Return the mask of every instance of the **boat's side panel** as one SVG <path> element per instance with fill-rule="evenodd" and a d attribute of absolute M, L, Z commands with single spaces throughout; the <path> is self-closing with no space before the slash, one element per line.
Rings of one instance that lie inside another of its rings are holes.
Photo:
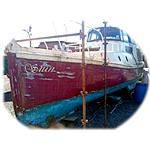
<path fill-rule="evenodd" d="M 48 123 L 47 125 L 48 122 L 46 121 L 48 117 L 54 117 L 59 118 L 67 114 L 72 111 L 79 106 L 82 105 L 82 98 L 81 96 L 77 96 L 72 98 L 63 100 L 52 104 L 47 104 L 41 105 L 37 107 L 30 109 L 27 110 L 23 113 L 18 113 L 18 115 L 17 117 L 22 123 L 30 125 L 37 125 L 45 127 L 47 127 Z M 107 93 L 109 94 L 122 89 L 130 85 L 135 84 L 138 79 L 139 78 L 132 80 L 120 84 L 112 87 L 110 87 L 107 89 Z M 101 90 L 96 92 L 92 92 L 88 94 L 87 94 L 86 98 L 86 102 L 89 102 L 97 99 L 103 96 L 104 96 L 104 94 L 103 90 Z"/>
<path fill-rule="evenodd" d="M 82 89 L 81 67 L 80 63 L 67 62 L 36 60 L 32 59 L 16 58 L 15 54 L 9 53 L 8 56 L 9 70 L 11 81 L 11 85 L 13 94 L 13 98 L 17 111 L 23 111 L 23 110 L 47 103 L 51 103 L 65 99 L 71 98 L 75 96 L 79 96 Z M 86 64 L 86 90 L 89 92 L 96 91 L 100 90 L 104 88 L 104 66 L 98 65 Z M 113 67 L 107 66 L 107 86 L 110 87 L 123 83 L 136 78 L 138 74 L 137 69 L 129 69 Z"/>
<path fill-rule="evenodd" d="M 14 105 L 14 110 L 17 111 L 21 111 L 22 109 L 22 105 L 23 101 L 22 100 L 22 96 L 21 96 L 22 94 L 20 88 L 21 90 L 20 85 L 20 80 L 18 70 L 18 65 L 16 63 L 16 55 L 11 53 L 8 53 L 7 58 L 8 56 L 8 74 L 9 76 L 11 89 L 12 97 Z"/>

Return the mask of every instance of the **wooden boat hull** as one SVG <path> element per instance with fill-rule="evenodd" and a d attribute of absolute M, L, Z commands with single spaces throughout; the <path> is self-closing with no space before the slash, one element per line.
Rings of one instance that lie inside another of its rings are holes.
<path fill-rule="evenodd" d="M 81 67 L 81 63 L 44 60 L 31 59 L 21 58 L 17 58 L 15 53 L 8 53 L 8 67 L 10 77 L 12 93 L 13 101 L 16 113 L 22 122 L 32 124 L 38 124 L 42 122 L 46 117 L 51 116 L 59 117 L 69 112 L 82 104 L 82 99 L 81 94 L 82 88 Z M 139 72 L 139 68 L 124 68 L 109 66 L 108 65 L 106 69 L 107 75 L 107 81 L 108 93 L 111 93 L 123 88 L 128 87 L 131 85 L 134 85 L 141 75 Z M 97 99 L 103 96 L 104 94 L 103 90 L 104 86 L 104 65 L 86 64 L 86 89 L 88 93 L 86 97 L 87 102 Z"/>

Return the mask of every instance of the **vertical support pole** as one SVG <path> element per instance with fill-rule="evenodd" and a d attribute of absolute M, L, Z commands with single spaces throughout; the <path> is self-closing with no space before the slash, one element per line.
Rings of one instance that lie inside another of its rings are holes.
<path fill-rule="evenodd" d="M 30 43 L 30 47 L 32 47 L 31 38 L 32 33 L 31 32 L 32 28 L 33 27 L 29 26 L 28 35 L 29 35 Z"/>
<path fill-rule="evenodd" d="M 29 45 L 31 47 L 32 47 L 31 38 L 30 33 L 29 35 L 29 40 L 30 38 Z"/>
<path fill-rule="evenodd" d="M 32 27 L 30 25 L 28 30 L 24 29 L 22 30 L 24 31 L 28 34 L 29 40 L 29 46 L 32 47 L 31 37 L 32 33 L 31 34 Z"/>
<path fill-rule="evenodd" d="M 82 21 L 82 30 L 80 34 L 81 34 L 80 36 L 82 40 L 82 92 L 81 90 L 82 98 L 82 105 L 83 119 L 81 120 L 83 128 L 86 128 L 86 122 L 87 124 L 86 115 L 86 82 L 85 67 L 85 33 L 84 29 L 85 31 L 84 26 L 84 21 Z"/>
<path fill-rule="evenodd" d="M 106 71 L 107 63 L 107 44 L 108 44 L 106 40 L 106 30 L 107 22 L 103 22 L 104 26 L 104 44 L 103 42 L 104 46 L 104 128 L 107 128 L 108 127 L 108 123 L 107 110 L 107 69 Z"/>

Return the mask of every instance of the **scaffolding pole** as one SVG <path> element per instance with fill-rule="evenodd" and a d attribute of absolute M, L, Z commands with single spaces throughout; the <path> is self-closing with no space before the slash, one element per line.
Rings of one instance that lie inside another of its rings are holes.
<path fill-rule="evenodd" d="M 103 42 L 104 46 L 104 128 L 108 128 L 108 123 L 107 108 L 107 69 L 106 71 L 107 65 L 107 43 L 108 45 L 106 38 L 106 32 L 107 22 L 103 22 L 104 24 L 104 44 Z"/>
<path fill-rule="evenodd" d="M 82 123 L 83 128 L 86 128 L 87 121 L 86 118 L 86 93 L 87 95 L 86 88 L 86 79 L 85 68 L 86 70 L 85 66 L 86 68 L 85 61 L 85 32 L 84 25 L 84 21 L 82 21 L 82 25 L 81 36 L 80 34 L 82 41 L 82 89 L 81 93 L 82 97 L 82 109 L 83 117 L 81 121 Z"/>

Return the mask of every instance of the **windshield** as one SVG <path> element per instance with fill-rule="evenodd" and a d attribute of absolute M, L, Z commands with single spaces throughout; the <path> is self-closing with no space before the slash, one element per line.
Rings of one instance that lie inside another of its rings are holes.
<path fill-rule="evenodd" d="M 101 36 L 99 32 L 95 30 L 91 30 L 88 34 L 88 37 L 87 41 L 90 42 L 95 41 L 102 40 Z"/>
<path fill-rule="evenodd" d="M 101 33 L 104 37 L 104 27 L 99 27 L 101 28 L 97 28 L 94 30 L 95 29 L 91 30 L 88 34 L 88 38 L 87 41 L 90 42 L 95 41 L 102 40 L 102 38 L 100 34 L 101 31 Z M 106 30 L 106 39 L 109 40 L 117 40 L 117 41 L 121 40 L 120 34 L 120 30 L 118 28 L 112 27 L 107 27 Z"/>
<path fill-rule="evenodd" d="M 107 27 L 106 30 L 106 39 L 109 40 L 121 40 L 120 35 L 120 30 L 118 28 L 112 27 Z M 100 27 L 102 28 L 99 28 L 99 30 L 102 34 L 104 37 L 104 27 Z"/>

